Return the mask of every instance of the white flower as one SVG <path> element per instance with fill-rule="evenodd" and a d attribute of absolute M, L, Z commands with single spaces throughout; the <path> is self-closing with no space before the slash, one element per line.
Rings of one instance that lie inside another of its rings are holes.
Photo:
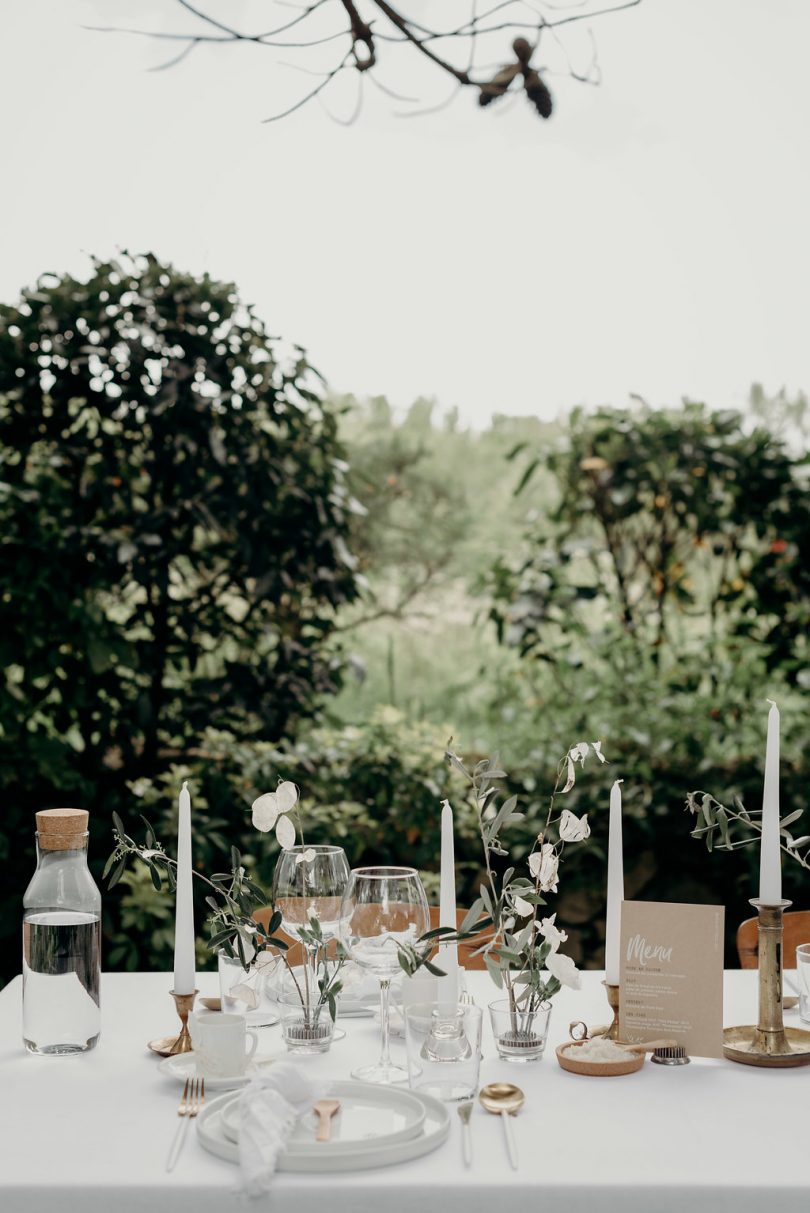
<path fill-rule="evenodd" d="M 293 823 L 289 817 L 281 814 L 276 825 L 276 837 L 278 842 L 282 849 L 287 850 L 295 845 L 295 828 Z"/>
<path fill-rule="evenodd" d="M 280 812 L 276 793 L 268 793 L 261 796 L 254 801 L 252 807 L 252 822 L 255 828 L 262 832 L 269 832 L 275 825 Z"/>
<path fill-rule="evenodd" d="M 316 852 L 313 848 L 308 848 L 296 856 L 296 865 L 299 865 L 303 863 L 310 863 L 315 857 Z"/>
<path fill-rule="evenodd" d="M 567 764 L 567 776 L 565 786 L 561 789 L 561 793 L 567 793 L 574 786 L 576 778 L 575 763 L 579 763 L 584 767 L 584 762 L 592 746 L 597 757 L 601 763 L 605 763 L 606 759 L 601 751 L 601 742 L 590 743 L 582 741 L 571 748 L 566 756 Z"/>
<path fill-rule="evenodd" d="M 298 790 L 295 784 L 289 781 L 279 783 L 276 793 L 279 808 L 279 812 L 284 814 L 289 813 L 298 801 Z"/>
<path fill-rule="evenodd" d="M 253 988 L 244 983 L 240 983 L 231 987 L 229 994 L 231 998 L 241 1001 L 251 1010 L 256 1008 L 259 1003 L 258 995 Z"/>
<path fill-rule="evenodd" d="M 586 814 L 578 819 L 570 810 L 566 809 L 562 811 L 559 827 L 559 838 L 565 842 L 576 842 L 586 840 L 591 833 Z"/>
<path fill-rule="evenodd" d="M 529 858 L 529 867 L 531 874 L 539 883 L 542 892 L 557 892 L 558 865 L 559 861 L 552 845 L 544 842 L 539 850 L 532 853 Z"/>
<path fill-rule="evenodd" d="M 295 806 L 298 800 L 298 790 L 295 784 L 289 781 L 282 781 L 274 792 L 264 794 L 254 801 L 252 807 L 252 821 L 255 828 L 262 832 L 268 832 L 275 827 L 277 840 L 283 849 L 288 849 L 295 844 L 295 827 L 287 815 Z"/>
<path fill-rule="evenodd" d="M 550 955 L 552 955 L 558 951 L 560 944 L 566 942 L 568 938 L 567 933 L 558 929 L 555 925 L 556 913 L 550 917 L 542 919 L 539 924 L 538 929 L 540 933 L 550 946 L 551 950 Z"/>
<path fill-rule="evenodd" d="M 268 969 L 272 972 L 278 967 L 280 960 L 278 956 L 274 955 L 267 951 L 262 951 L 256 958 L 253 966 L 255 970 L 259 972 Z"/>
<path fill-rule="evenodd" d="M 520 896 L 516 895 L 513 898 L 513 905 L 515 910 L 519 917 L 524 918 L 529 917 L 533 911 L 532 905 Z"/>
<path fill-rule="evenodd" d="M 563 985 L 576 990 L 581 988 L 581 975 L 572 959 L 568 956 L 555 951 L 547 957 L 545 969 Z"/>

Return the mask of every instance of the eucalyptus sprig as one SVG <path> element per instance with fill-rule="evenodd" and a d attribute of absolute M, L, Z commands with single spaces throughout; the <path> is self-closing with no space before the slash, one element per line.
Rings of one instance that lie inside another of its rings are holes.
<path fill-rule="evenodd" d="M 239 849 L 231 847 L 231 871 L 214 873 L 210 878 L 193 869 L 192 876 L 212 890 L 205 898 L 211 912 L 209 919 L 210 937 L 207 944 L 212 951 L 224 950 L 226 954 L 247 968 L 257 954 L 272 948 L 278 949 L 283 955 L 289 949 L 289 942 L 275 935 L 281 924 L 281 914 L 275 910 L 266 928 L 253 919 L 253 910 L 268 903 L 267 893 L 247 875 Z M 105 866 L 102 877 L 108 880 L 107 889 L 115 887 L 131 860 L 138 859 L 147 865 L 154 886 L 159 892 L 165 879 L 170 890 L 176 889 L 176 860 L 167 854 L 149 821 L 144 816 L 145 836 L 142 844 L 127 833 L 119 814 L 113 813 L 115 847 Z"/>
<path fill-rule="evenodd" d="M 749 811 L 738 796 L 734 798 L 733 808 L 723 804 L 708 792 L 697 790 L 687 793 L 686 808 L 695 818 L 695 824 L 690 837 L 703 840 L 709 851 L 720 850 L 732 851 L 751 845 L 756 842 L 762 831 L 762 810 Z M 798 809 L 779 819 L 780 848 L 803 868 L 810 870 L 810 834 L 794 837 L 788 828 L 802 816 L 804 810 Z"/>
<path fill-rule="evenodd" d="M 247 875 L 239 849 L 231 847 L 231 870 L 207 876 L 195 870 L 191 875 L 210 889 L 205 901 L 210 909 L 208 947 L 238 961 L 244 970 L 258 972 L 277 961 L 270 951 L 278 952 L 301 1001 L 305 1017 L 315 1023 L 322 1008 L 327 1005 L 333 1021 L 336 1015 L 336 999 L 342 988 L 341 973 L 349 957 L 343 945 L 337 940 L 331 957 L 318 920 L 314 917 L 295 931 L 308 952 L 317 955 L 317 996 L 314 982 L 302 980 L 288 960 L 289 941 L 276 934 L 282 923 L 282 914 L 274 908 L 266 928 L 253 917 L 255 909 L 270 903 L 269 895 Z M 155 889 L 161 890 L 164 879 L 172 892 L 176 887 L 176 860 L 168 855 L 149 821 L 142 816 L 145 829 L 144 842 L 139 842 L 126 831 L 120 816 L 113 814 L 114 847 L 102 874 L 112 889 L 120 880 L 129 863 L 137 858 L 147 865 Z M 429 958 L 438 942 L 466 940 L 489 924 L 489 920 L 474 923 L 472 932 L 439 926 L 419 938 L 414 944 L 397 942 L 399 964 L 405 973 L 411 975 L 424 966 L 432 975 L 445 975 Z M 283 823 L 291 816 L 298 799 L 296 788 L 295 796 L 266 794 L 253 804 L 254 821 L 262 832 L 275 828 L 286 848 L 294 845 L 295 837 Z M 247 1001 L 256 996 L 247 979 L 232 991 Z M 298 815 L 297 830 L 303 839 L 302 823 Z M 279 784 L 280 790 L 295 786 Z M 301 858 L 306 863 L 306 851 Z"/>
<path fill-rule="evenodd" d="M 525 819 L 514 795 L 501 800 L 500 782 L 507 777 L 496 758 L 483 759 L 471 771 L 448 745 L 445 758 L 467 780 L 478 823 L 484 855 L 486 875 L 479 888 L 479 894 L 462 923 L 459 931 L 467 934 L 483 913 L 494 931 L 478 950 L 495 985 L 504 989 L 514 1015 L 535 1012 L 558 992 L 563 984 L 578 988 L 580 977 L 572 959 L 558 951 L 568 936 L 555 925 L 556 914 L 540 919 L 537 910 L 548 903 L 544 894 L 557 891 L 560 859 L 566 844 L 586 840 L 590 834 L 586 814 L 578 818 L 566 808 L 557 814 L 557 796 L 572 790 L 578 772 L 591 750 L 601 763 L 606 762 L 599 742 L 581 742 L 568 749 L 558 765 L 556 779 L 550 795 L 544 826 L 537 836 L 528 859 L 529 876 L 518 875 L 513 865 L 500 873 L 492 858 L 509 858 L 504 835 L 510 826 Z"/>

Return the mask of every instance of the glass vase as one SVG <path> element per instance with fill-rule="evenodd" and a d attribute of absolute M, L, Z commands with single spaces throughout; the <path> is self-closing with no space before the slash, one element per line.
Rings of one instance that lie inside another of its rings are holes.
<path fill-rule="evenodd" d="M 542 1003 L 534 1009 L 524 1009 L 506 999 L 489 1003 L 490 1021 L 499 1057 L 504 1061 L 520 1063 L 541 1060 L 546 1046 L 551 1009 L 550 1003 Z"/>
<path fill-rule="evenodd" d="M 319 992 L 310 990 L 302 984 L 307 971 L 305 966 L 296 971 L 285 973 L 279 993 L 278 1008 L 282 1023 L 282 1036 L 288 1052 L 295 1054 L 320 1054 L 328 1051 L 335 1037 L 335 1026 L 327 1002 L 319 1002 Z"/>

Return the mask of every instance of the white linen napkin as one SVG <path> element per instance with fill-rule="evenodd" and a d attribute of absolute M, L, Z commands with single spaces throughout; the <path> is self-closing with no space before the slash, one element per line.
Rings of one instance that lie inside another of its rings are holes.
<path fill-rule="evenodd" d="M 242 1177 L 242 1190 L 248 1197 L 257 1197 L 268 1191 L 278 1158 L 292 1134 L 299 1116 L 310 1109 L 321 1094 L 314 1084 L 291 1062 L 278 1062 L 273 1065 L 267 1074 L 256 1076 L 246 1087 L 240 1099 L 239 1157 Z"/>

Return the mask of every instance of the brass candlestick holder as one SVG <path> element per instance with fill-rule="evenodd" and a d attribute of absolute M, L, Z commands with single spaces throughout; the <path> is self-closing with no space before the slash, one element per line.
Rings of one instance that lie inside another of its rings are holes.
<path fill-rule="evenodd" d="M 181 1030 L 178 1036 L 168 1036 L 148 1042 L 148 1048 L 161 1056 L 166 1057 L 193 1051 L 192 1041 L 188 1029 L 188 1018 L 199 990 L 195 989 L 191 994 L 177 994 L 174 990 L 170 992 L 174 999 L 177 1012 L 181 1022 Z"/>
<path fill-rule="evenodd" d="M 604 1030 L 599 1033 L 604 1040 L 620 1041 L 619 1026 L 620 996 L 620 986 L 603 981 L 612 1015 L 612 1021 Z"/>
<path fill-rule="evenodd" d="M 792 1067 L 810 1064 L 810 1031 L 794 1028 L 785 1028 L 783 1021 L 783 963 L 782 959 L 783 937 L 783 913 L 792 903 L 786 899 L 769 905 L 753 898 L 750 903 L 756 909 L 758 917 L 759 945 L 758 1025 L 735 1026 L 724 1030 L 724 1056 L 730 1060 L 750 1065 L 766 1067 Z"/>

